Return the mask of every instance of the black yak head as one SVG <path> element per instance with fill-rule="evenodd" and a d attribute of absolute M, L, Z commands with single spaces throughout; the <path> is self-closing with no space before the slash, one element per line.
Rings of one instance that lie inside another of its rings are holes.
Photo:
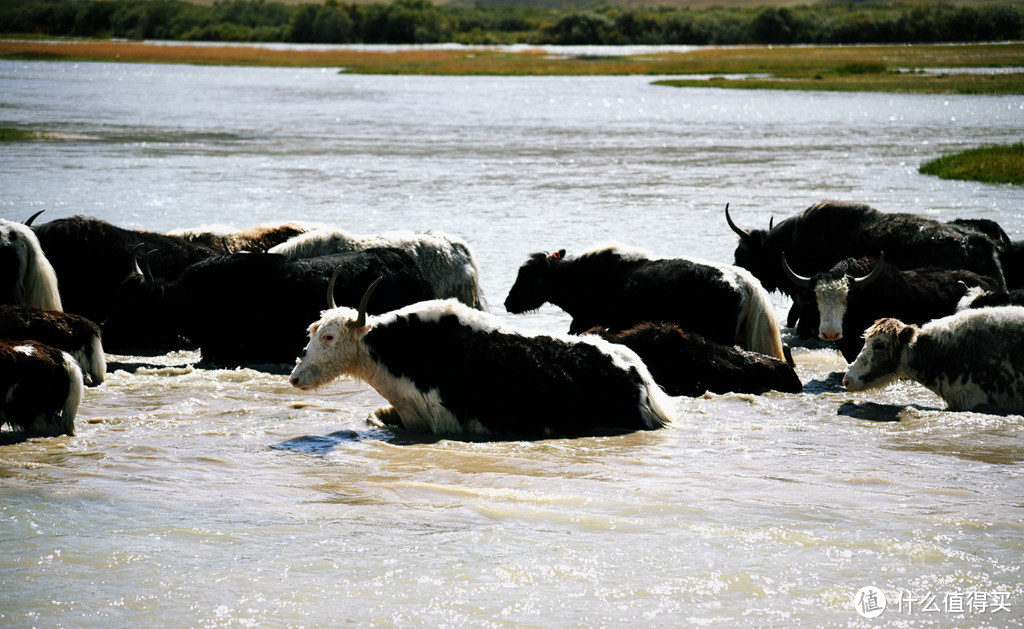
<path fill-rule="evenodd" d="M 118 287 L 108 317 L 101 324 L 105 350 L 114 353 L 152 355 L 183 348 L 184 344 L 177 331 L 178 310 L 170 297 L 167 282 L 155 278 L 149 273 L 137 271 L 128 275 Z"/>
<path fill-rule="evenodd" d="M 750 229 L 741 229 L 732 221 L 727 203 L 725 215 L 728 225 L 739 237 L 739 242 L 734 253 L 734 264 L 751 272 L 770 293 L 788 287 L 779 260 L 780 248 L 792 227 L 789 220 L 784 221 L 777 227 L 770 221 L 768 230 Z"/>
<path fill-rule="evenodd" d="M 561 264 L 565 257 L 565 249 L 550 254 L 542 253 L 534 253 L 523 263 L 518 272 L 517 278 L 504 303 L 506 310 L 511 313 L 518 314 L 537 309 L 549 300 L 547 289 L 548 280 L 551 272 L 556 265 Z"/>

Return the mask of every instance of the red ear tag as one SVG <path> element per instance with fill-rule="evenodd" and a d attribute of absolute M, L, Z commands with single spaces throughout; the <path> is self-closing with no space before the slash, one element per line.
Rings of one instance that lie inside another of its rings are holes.
<path fill-rule="evenodd" d="M 562 255 L 560 251 L 556 251 L 551 254 L 554 259 L 558 260 L 562 259 Z"/>

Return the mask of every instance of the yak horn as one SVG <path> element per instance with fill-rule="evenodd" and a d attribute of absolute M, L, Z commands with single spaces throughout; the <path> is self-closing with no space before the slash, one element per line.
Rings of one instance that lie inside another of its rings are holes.
<path fill-rule="evenodd" d="M 130 275 L 142 276 L 147 283 L 156 281 L 149 266 L 148 257 L 157 252 L 158 249 L 151 250 L 140 256 L 140 250 L 145 247 L 145 243 L 140 243 L 133 248 L 133 267 Z"/>
<path fill-rule="evenodd" d="M 133 247 L 133 266 L 131 272 L 132 275 L 137 275 L 146 278 L 140 266 L 140 262 L 139 253 L 142 248 L 145 247 L 145 243 L 140 243 Z"/>
<path fill-rule="evenodd" d="M 725 214 L 728 226 L 738 235 L 740 236 L 741 240 L 746 240 L 750 235 L 749 231 L 743 230 L 736 225 L 731 218 L 729 211 L 729 203 L 727 203 L 725 209 Z"/>
<path fill-rule="evenodd" d="M 45 211 L 45 209 L 37 212 L 28 218 L 24 223 L 25 226 L 31 226 L 34 220 L 41 214 Z"/>
<path fill-rule="evenodd" d="M 337 305 L 334 298 L 334 291 L 337 278 L 341 269 L 340 264 L 334 271 L 328 285 L 326 297 L 328 305 L 328 309 L 335 309 Z"/>
<path fill-rule="evenodd" d="M 864 287 L 876 280 L 882 271 L 882 265 L 884 261 L 884 251 L 881 252 L 877 262 L 873 269 L 865 276 L 858 278 L 851 277 L 850 280 L 854 286 Z"/>
<path fill-rule="evenodd" d="M 799 287 L 806 288 L 811 288 L 813 283 L 811 278 L 798 275 L 791 269 L 786 258 L 785 251 L 781 255 L 781 261 L 783 270 L 788 279 Z"/>
<path fill-rule="evenodd" d="M 365 325 L 366 311 L 369 300 L 372 294 L 377 287 L 383 280 L 383 276 L 379 276 L 368 288 L 361 299 L 356 320 L 348 323 L 348 328 L 360 328 Z"/>

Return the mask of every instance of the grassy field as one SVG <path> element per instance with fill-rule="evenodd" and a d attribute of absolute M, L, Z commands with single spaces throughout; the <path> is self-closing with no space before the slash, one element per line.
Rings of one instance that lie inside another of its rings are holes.
<path fill-rule="evenodd" d="M 933 45 L 793 46 L 703 47 L 690 52 L 663 52 L 625 56 L 599 55 L 553 55 L 538 49 L 512 53 L 488 49 L 364 51 L 340 47 L 317 50 L 289 50 L 240 45 L 170 45 L 123 41 L 44 41 L 0 40 L 0 58 L 14 59 L 135 62 L 262 66 L 335 67 L 344 72 L 366 74 L 484 75 L 751 75 L 746 78 L 677 79 L 658 81 L 670 86 L 972 94 L 1024 94 L 1024 72 L 996 74 L 922 73 L 923 68 L 1024 68 L 1024 43 Z"/>
<path fill-rule="evenodd" d="M 1024 142 L 1010 145 L 1002 145 L 977 148 L 946 155 L 923 164 L 919 169 L 919 173 L 937 176 L 944 179 L 951 179 L 1020 185 L 1024 183 Z"/>

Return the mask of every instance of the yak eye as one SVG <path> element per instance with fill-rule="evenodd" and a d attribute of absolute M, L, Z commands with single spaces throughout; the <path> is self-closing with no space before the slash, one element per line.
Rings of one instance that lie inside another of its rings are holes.
<path fill-rule="evenodd" d="M 327 343 L 333 342 L 334 338 L 334 336 L 330 334 L 324 334 L 326 335 L 322 336 L 322 341 L 326 342 Z"/>

